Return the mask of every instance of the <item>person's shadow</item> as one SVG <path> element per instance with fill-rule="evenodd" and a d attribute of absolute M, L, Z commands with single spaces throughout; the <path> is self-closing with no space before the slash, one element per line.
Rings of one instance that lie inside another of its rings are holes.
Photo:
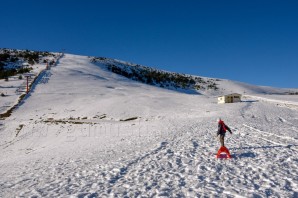
<path fill-rule="evenodd" d="M 257 156 L 252 152 L 245 152 L 247 153 L 242 153 L 237 156 L 239 158 L 254 158 Z"/>
<path fill-rule="evenodd" d="M 256 147 L 252 146 L 244 147 L 231 148 L 230 150 L 232 151 L 241 150 L 247 150 L 264 149 L 281 148 L 286 148 L 290 149 L 292 147 L 297 147 L 298 145 L 291 144 L 291 145 L 284 146 L 280 145 L 276 146 L 262 146 Z M 250 151 L 246 152 L 238 154 L 232 154 L 231 156 L 235 158 L 255 158 L 256 156 L 256 154 Z"/>

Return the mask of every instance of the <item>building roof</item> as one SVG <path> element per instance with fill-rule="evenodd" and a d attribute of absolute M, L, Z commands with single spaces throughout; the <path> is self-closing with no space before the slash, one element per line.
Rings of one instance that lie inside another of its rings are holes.
<path fill-rule="evenodd" d="M 217 97 L 229 96 L 233 96 L 231 95 L 235 96 L 233 95 L 240 96 L 242 95 L 237 93 L 233 93 L 231 94 L 227 94 L 219 96 Z"/>

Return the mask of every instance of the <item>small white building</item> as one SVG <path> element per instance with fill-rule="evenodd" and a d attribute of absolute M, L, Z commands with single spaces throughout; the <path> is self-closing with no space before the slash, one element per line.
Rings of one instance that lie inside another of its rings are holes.
<path fill-rule="evenodd" d="M 231 94 L 220 96 L 218 98 L 218 104 L 230 103 L 241 102 L 241 94 L 240 94 L 235 93 Z"/>

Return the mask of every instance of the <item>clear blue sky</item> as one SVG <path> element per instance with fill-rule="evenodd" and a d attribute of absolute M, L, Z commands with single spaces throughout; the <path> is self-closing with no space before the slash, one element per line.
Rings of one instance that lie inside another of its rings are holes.
<path fill-rule="evenodd" d="M 260 85 L 291 88 L 298 88 L 298 1 L 278 0 L 217 0 L 128 0 L 5 0 L 0 0 L 1 12 L 0 47 L 52 51 L 60 51 L 65 48 L 68 53 L 85 55 L 110 57 L 167 70 L 210 77 L 225 78 Z"/>

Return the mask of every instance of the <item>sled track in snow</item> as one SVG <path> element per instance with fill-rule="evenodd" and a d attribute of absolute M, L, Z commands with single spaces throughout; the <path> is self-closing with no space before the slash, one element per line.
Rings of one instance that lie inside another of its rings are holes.
<path fill-rule="evenodd" d="M 281 136 L 274 134 L 269 133 L 250 126 L 246 124 L 242 125 L 249 130 L 245 130 L 245 132 L 241 131 L 236 132 L 232 136 L 227 138 L 227 141 L 232 141 L 230 142 L 234 145 L 238 145 L 234 149 L 238 150 L 249 149 L 271 149 L 269 148 L 276 149 L 285 149 L 286 152 L 292 151 L 293 152 L 298 152 L 298 140 L 294 138 L 285 136 Z"/>
<path fill-rule="evenodd" d="M 295 138 L 286 136 L 282 136 L 267 132 L 263 131 L 245 124 L 242 125 L 250 130 L 249 133 L 253 133 L 256 134 L 258 139 L 261 139 L 275 145 L 281 146 L 282 147 L 291 149 L 297 152 L 298 152 L 298 148 L 292 148 L 294 147 L 298 147 L 298 140 Z M 280 142 L 280 140 L 286 141 L 284 142 Z M 270 139 L 267 137 L 271 137 L 271 139 Z M 273 137 L 274 140 L 272 140 Z M 277 139 L 278 137 L 278 141 Z"/>
<path fill-rule="evenodd" d="M 242 125 L 252 130 L 253 131 L 254 131 L 260 134 L 261 135 L 270 136 L 274 136 L 278 138 L 289 140 L 292 140 L 297 141 L 298 144 L 298 139 L 291 137 L 286 136 L 282 136 L 267 132 L 263 131 L 251 126 L 244 124 Z"/>

